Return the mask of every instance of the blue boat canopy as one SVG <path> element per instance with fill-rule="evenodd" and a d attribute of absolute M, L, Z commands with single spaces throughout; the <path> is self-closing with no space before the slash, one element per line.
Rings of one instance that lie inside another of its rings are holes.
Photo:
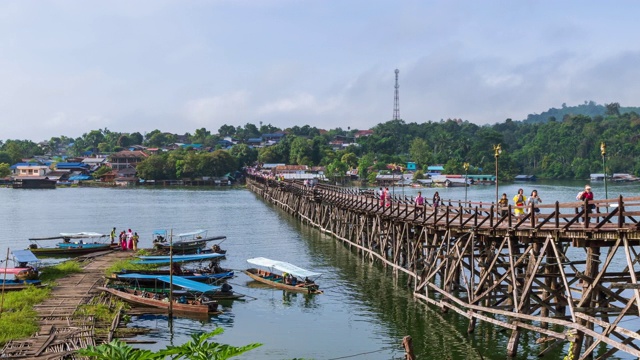
<path fill-rule="evenodd" d="M 20 263 L 27 263 L 31 262 L 34 263 L 39 262 L 39 259 L 29 250 L 13 250 L 12 253 L 14 257 L 15 260 Z"/>
<path fill-rule="evenodd" d="M 185 289 L 204 293 L 217 291 L 221 289 L 221 287 L 198 282 L 174 276 L 172 280 L 170 276 L 163 275 L 165 276 L 157 276 L 157 279 L 166 283 L 173 283 L 173 285 L 176 285 Z"/>
<path fill-rule="evenodd" d="M 224 257 L 224 254 L 212 253 L 208 253 L 206 254 L 182 255 L 174 255 L 171 260 L 169 255 L 163 256 L 139 256 L 139 260 L 133 262 L 139 264 L 167 264 L 171 262 L 181 262 L 198 261 L 207 260 Z"/>

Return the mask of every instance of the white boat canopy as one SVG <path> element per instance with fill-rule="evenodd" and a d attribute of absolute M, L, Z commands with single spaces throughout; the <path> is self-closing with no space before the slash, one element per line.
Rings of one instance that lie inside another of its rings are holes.
<path fill-rule="evenodd" d="M 194 237 L 199 235 L 205 237 L 207 232 L 207 230 L 204 230 L 200 229 L 202 230 L 197 230 L 190 232 L 179 234 L 176 236 L 180 238 L 187 237 Z"/>
<path fill-rule="evenodd" d="M 64 238 L 84 238 L 103 237 L 108 236 L 100 233 L 92 232 L 79 232 L 77 233 L 60 233 L 60 236 Z"/>
<path fill-rule="evenodd" d="M 260 266 L 277 269 L 277 270 L 288 273 L 300 278 L 311 277 L 313 278 L 321 276 L 322 274 L 303 269 L 292 264 L 285 262 L 270 259 L 262 257 L 255 258 L 251 258 L 246 261 L 255 265 Z"/>

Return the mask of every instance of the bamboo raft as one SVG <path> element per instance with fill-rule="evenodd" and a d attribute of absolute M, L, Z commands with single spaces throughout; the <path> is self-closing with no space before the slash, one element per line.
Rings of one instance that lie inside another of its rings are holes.
<path fill-rule="evenodd" d="M 372 261 L 378 261 L 410 276 L 415 297 L 445 311 L 453 311 L 468 319 L 468 333 L 474 332 L 478 320 L 504 328 L 510 333 L 506 351 L 509 356 L 516 356 L 522 332 L 530 331 L 539 335 L 539 356 L 568 343 L 574 359 L 607 358 L 620 351 L 639 357 L 640 353 L 637 319 L 640 313 L 640 285 L 637 280 L 640 275 L 640 197 L 611 199 L 586 202 L 559 203 L 537 206 L 521 217 L 514 217 L 510 208 L 499 208 L 491 203 L 445 201 L 438 207 L 417 208 L 410 198 L 395 197 L 387 207 L 373 193 L 325 185 L 309 187 L 295 181 L 273 181 L 260 177 L 248 176 L 247 187 L 266 201 L 282 209 L 302 222 L 334 237 Z M 592 214 L 583 211 L 590 203 L 596 206 Z M 506 216 L 499 216 L 505 209 Z"/>

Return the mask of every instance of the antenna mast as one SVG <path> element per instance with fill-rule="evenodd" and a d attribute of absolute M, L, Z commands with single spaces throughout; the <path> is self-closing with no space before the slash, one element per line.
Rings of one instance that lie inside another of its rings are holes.
<path fill-rule="evenodd" d="M 395 68 L 395 90 L 394 103 L 393 120 L 400 120 L 400 116 L 399 97 L 399 79 L 398 81 L 399 74 L 399 70 Z"/>

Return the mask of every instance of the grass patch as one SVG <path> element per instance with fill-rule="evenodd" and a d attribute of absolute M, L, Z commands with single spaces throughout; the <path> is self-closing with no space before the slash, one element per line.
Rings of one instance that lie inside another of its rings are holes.
<path fill-rule="evenodd" d="M 51 289 L 47 287 L 28 287 L 26 290 L 5 293 L 2 311 L 0 314 L 0 344 L 4 344 L 10 340 L 24 338 L 31 336 L 39 330 L 37 312 L 33 309 L 33 305 L 40 303 L 49 296 Z"/>
<path fill-rule="evenodd" d="M 52 266 L 48 266 L 41 269 L 40 280 L 44 282 L 50 282 L 55 280 L 66 276 L 70 274 L 82 272 L 82 268 L 78 262 L 71 260 Z"/>
<path fill-rule="evenodd" d="M 126 310 L 130 308 L 128 304 L 120 300 L 111 298 L 110 302 L 108 304 L 102 303 L 96 298 L 89 304 L 81 305 L 74 314 L 75 317 L 85 317 L 92 316 L 96 324 L 111 324 L 118 312 L 122 309 Z M 108 326 L 98 326 L 93 329 L 97 335 L 104 335 L 109 331 Z M 125 314 L 122 320 L 127 321 Z"/>

